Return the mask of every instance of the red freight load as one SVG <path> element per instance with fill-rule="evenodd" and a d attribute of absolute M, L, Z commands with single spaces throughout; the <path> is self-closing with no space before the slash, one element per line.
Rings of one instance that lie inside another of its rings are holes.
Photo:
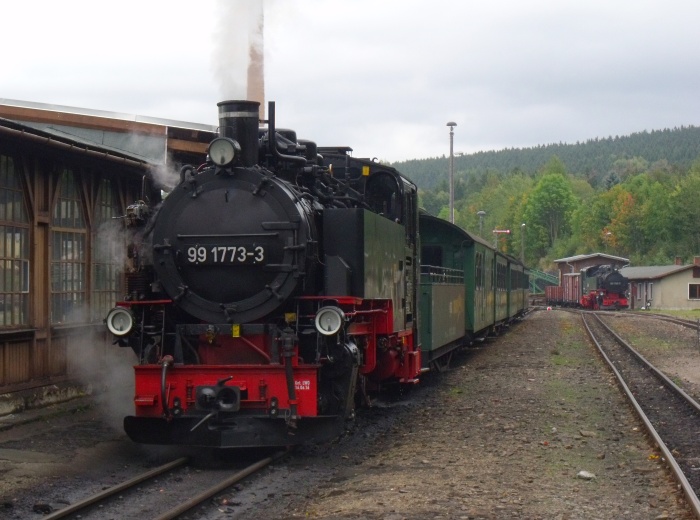
<path fill-rule="evenodd" d="M 566 306 L 578 306 L 581 295 L 581 278 L 580 273 L 573 273 L 569 274 L 562 275 L 563 297 L 563 304 Z"/>
<path fill-rule="evenodd" d="M 560 286 L 555 286 L 546 286 L 545 291 L 546 301 L 547 305 L 561 305 L 563 302 L 563 288 Z"/>

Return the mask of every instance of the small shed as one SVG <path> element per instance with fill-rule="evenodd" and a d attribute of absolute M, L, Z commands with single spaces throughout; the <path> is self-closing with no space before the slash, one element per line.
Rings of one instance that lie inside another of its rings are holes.
<path fill-rule="evenodd" d="M 700 257 L 695 257 L 694 264 L 684 265 L 626 267 L 620 270 L 622 274 L 630 280 L 630 296 L 629 300 L 631 309 L 653 309 L 676 310 L 700 309 Z"/>

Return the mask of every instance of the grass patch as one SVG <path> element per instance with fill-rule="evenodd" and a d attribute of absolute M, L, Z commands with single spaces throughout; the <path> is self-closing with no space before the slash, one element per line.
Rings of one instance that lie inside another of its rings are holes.
<path fill-rule="evenodd" d="M 571 401 L 577 399 L 580 394 L 580 387 L 572 384 L 566 380 L 554 379 L 547 382 L 547 393 L 552 396 L 557 400 Z"/>
<path fill-rule="evenodd" d="M 580 335 L 574 335 L 582 332 L 572 329 L 570 336 L 567 331 L 567 337 L 554 348 L 550 350 L 550 359 L 552 363 L 557 366 L 563 366 L 574 367 L 586 365 L 592 362 L 589 349 L 587 343 L 582 340 Z"/>
<path fill-rule="evenodd" d="M 632 332 L 625 332 L 623 337 L 636 348 L 651 352 L 669 352 L 674 349 L 676 345 L 660 338 L 637 333 L 637 331 Z"/>

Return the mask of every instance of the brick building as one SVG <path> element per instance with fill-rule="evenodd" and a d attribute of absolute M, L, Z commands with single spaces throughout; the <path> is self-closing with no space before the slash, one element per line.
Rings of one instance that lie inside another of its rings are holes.
<path fill-rule="evenodd" d="M 560 283 L 563 275 L 573 273 L 579 273 L 582 269 L 593 266 L 606 264 L 620 268 L 630 263 L 629 259 L 611 255 L 604 253 L 592 253 L 573 256 L 554 260 L 558 270 Z"/>

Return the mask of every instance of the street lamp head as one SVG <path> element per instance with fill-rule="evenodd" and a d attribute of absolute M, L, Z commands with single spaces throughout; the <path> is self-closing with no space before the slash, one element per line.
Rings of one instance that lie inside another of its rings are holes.
<path fill-rule="evenodd" d="M 446 126 L 452 127 L 451 128 L 451 129 L 455 126 L 457 126 L 457 123 L 451 121 L 446 124 Z"/>
<path fill-rule="evenodd" d="M 486 212 L 482 210 L 481 210 L 477 212 L 477 215 L 480 217 L 484 217 L 486 214 Z"/>
<path fill-rule="evenodd" d="M 523 222 L 521 225 L 521 229 L 522 227 L 524 229 L 526 226 L 525 222 L 524 224 Z"/>

